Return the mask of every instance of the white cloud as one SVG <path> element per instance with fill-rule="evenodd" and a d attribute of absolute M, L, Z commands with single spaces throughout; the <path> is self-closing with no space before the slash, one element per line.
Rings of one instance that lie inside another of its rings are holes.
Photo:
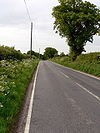
<path fill-rule="evenodd" d="M 100 7 L 100 1 L 99 0 L 87 0 L 88 1 L 98 6 L 98 7 Z M 85 0 L 86 1 L 86 0 Z"/>
<path fill-rule="evenodd" d="M 11 46 L 15 46 L 16 49 L 20 49 L 22 52 L 26 52 L 30 47 L 30 24 L 25 7 L 24 2 L 24 0 L 1 0 L 0 3 L 0 44 L 5 45 Z M 41 48 L 41 52 L 43 52 L 45 48 L 49 46 L 54 47 L 60 52 L 64 51 L 62 52 L 68 53 L 68 51 L 69 47 L 67 45 L 65 41 L 65 39 L 63 39 L 58 35 L 54 33 L 53 28 L 53 19 L 51 14 L 52 12 L 52 8 L 59 3 L 58 2 L 57 0 L 26 0 L 27 4 L 29 8 L 31 17 L 34 22 L 33 37 L 33 49 L 37 51 Z M 100 37 L 94 37 L 96 38 L 93 44 L 92 45 L 88 44 L 86 47 L 87 52 L 91 51 L 100 51 L 100 46 L 99 41 L 100 43 Z M 100 6 L 100 4 L 99 0 L 87 0 L 99 6 Z"/>

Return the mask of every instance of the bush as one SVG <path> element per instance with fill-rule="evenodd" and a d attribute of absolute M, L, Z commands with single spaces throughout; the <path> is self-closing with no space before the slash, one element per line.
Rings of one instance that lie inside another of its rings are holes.
<path fill-rule="evenodd" d="M 20 60 L 24 59 L 29 58 L 29 55 L 25 54 L 22 54 L 18 49 L 18 51 L 13 48 L 15 47 L 1 46 L 0 47 L 0 60 L 12 59 L 15 60 Z"/>

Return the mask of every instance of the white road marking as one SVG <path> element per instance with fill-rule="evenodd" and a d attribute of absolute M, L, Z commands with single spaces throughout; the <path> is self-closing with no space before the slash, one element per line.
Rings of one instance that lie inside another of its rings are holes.
<path fill-rule="evenodd" d="M 100 98 L 91 92 L 81 85 L 77 83 L 76 82 L 77 85 L 87 92 L 98 100 L 100 101 Z"/>
<path fill-rule="evenodd" d="M 79 83 L 75 82 L 77 85 L 90 94 L 98 100 L 100 101 L 100 98 L 91 92 L 87 89 L 81 85 Z M 65 75 L 63 72 L 59 71 L 61 73 L 67 78 L 69 78 L 69 76 Z"/>
<path fill-rule="evenodd" d="M 34 97 L 35 88 L 36 84 L 37 76 L 39 68 L 39 63 L 37 69 L 34 80 L 33 88 L 30 101 L 28 112 L 26 123 L 24 133 L 29 133 L 30 124 L 32 112 L 32 109 Z"/>
<path fill-rule="evenodd" d="M 73 71 L 78 72 L 87 76 L 94 78 L 98 80 L 100 80 L 100 78 L 90 74 L 77 70 L 67 67 L 64 66 L 54 62 L 51 61 L 49 62 L 53 62 L 52 63 L 57 65 L 68 69 Z"/>
<path fill-rule="evenodd" d="M 67 78 L 69 78 L 69 76 L 65 75 L 63 72 L 59 71 L 61 73 Z"/>

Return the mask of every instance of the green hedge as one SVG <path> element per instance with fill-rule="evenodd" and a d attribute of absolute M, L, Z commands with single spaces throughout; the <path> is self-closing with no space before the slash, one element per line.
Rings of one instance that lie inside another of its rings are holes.
<path fill-rule="evenodd" d="M 13 48 L 15 47 L 1 46 L 0 47 L 0 60 L 4 60 L 8 59 L 19 60 L 25 59 L 30 57 L 30 56 L 26 54 L 22 54 L 18 49 L 18 51 Z"/>

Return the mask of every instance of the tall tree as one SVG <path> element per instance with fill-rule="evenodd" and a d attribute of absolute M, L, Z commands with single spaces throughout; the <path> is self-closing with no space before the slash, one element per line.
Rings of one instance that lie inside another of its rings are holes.
<path fill-rule="evenodd" d="M 54 48 L 48 47 L 45 49 L 44 56 L 46 59 L 52 58 L 58 55 L 58 51 Z"/>
<path fill-rule="evenodd" d="M 84 46 L 85 46 L 87 41 L 92 42 L 93 42 L 93 35 L 94 35 L 100 31 L 100 9 L 97 8 L 96 5 L 92 4 L 91 3 L 86 1 L 84 2 L 81 0 L 57 0 L 59 1 L 59 5 L 53 8 L 53 12 L 52 14 L 54 18 L 55 16 L 54 29 L 56 29 L 56 33 L 60 32 L 59 33 L 60 36 L 68 38 L 67 39 L 68 44 L 70 47 L 70 54 L 73 60 L 75 60 L 77 56 L 81 54 L 84 50 Z"/>

